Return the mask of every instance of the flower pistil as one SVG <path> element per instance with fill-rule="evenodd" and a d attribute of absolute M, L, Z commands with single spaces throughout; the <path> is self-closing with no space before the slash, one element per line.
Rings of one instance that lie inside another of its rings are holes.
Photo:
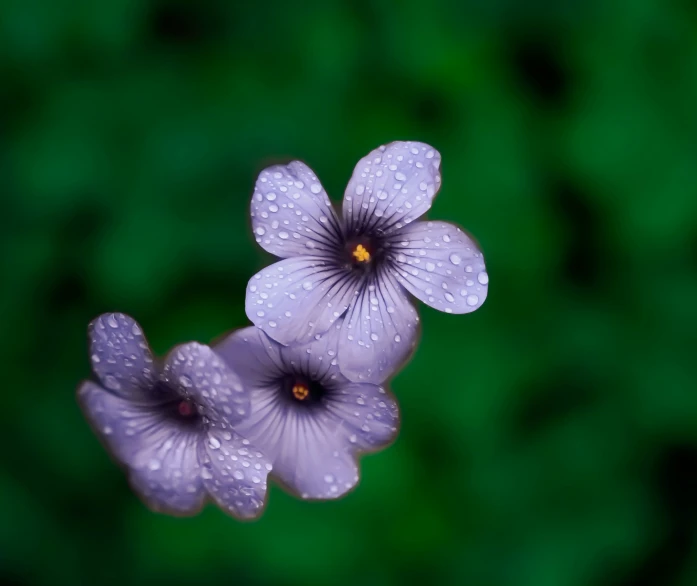
<path fill-rule="evenodd" d="M 295 399 L 302 401 L 306 399 L 309 394 L 309 389 L 304 383 L 298 382 L 292 387 L 292 393 Z"/>
<path fill-rule="evenodd" d="M 358 244 L 353 251 L 352 254 L 356 261 L 362 263 L 366 263 L 371 260 L 371 256 L 369 252 L 362 244 Z"/>

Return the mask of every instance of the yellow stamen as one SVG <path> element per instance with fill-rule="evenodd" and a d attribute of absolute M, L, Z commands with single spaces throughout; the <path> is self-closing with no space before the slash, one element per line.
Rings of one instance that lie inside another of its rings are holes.
<path fill-rule="evenodd" d="M 306 399 L 309 394 L 309 389 L 305 385 L 301 384 L 297 384 L 293 386 L 292 392 L 294 397 L 298 400 L 302 400 Z"/>
<path fill-rule="evenodd" d="M 371 257 L 370 253 L 364 248 L 364 246 L 359 244 L 355 249 L 352 254 L 358 262 L 369 262 Z"/>

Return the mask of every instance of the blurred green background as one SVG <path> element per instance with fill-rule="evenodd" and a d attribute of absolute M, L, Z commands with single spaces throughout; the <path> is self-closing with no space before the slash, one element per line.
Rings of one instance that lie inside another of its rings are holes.
<path fill-rule="evenodd" d="M 12 585 L 191 584 L 379 586 L 415 583 L 490 586 L 695 586 L 697 576 L 697 3 L 689 0 L 524 0 L 284 2 L 89 0 L 1 0 L 0 10 L 0 345 L 3 367 L 0 410 L 0 581 Z M 174 519 L 151 513 L 141 504 L 82 419 L 74 399 L 75 386 L 90 374 L 86 348 L 86 323 L 102 311 L 124 311 L 139 319 L 158 354 L 185 340 L 210 341 L 228 329 L 247 325 L 242 299 L 248 277 L 272 260 L 252 241 L 247 210 L 256 175 L 266 165 L 295 158 L 308 162 L 337 202 L 357 160 L 378 145 L 401 138 L 427 141 L 442 152 L 443 187 L 430 216 L 460 223 L 482 243 L 492 285 L 484 308 L 467 317 L 441 314 L 421 305 L 424 335 L 414 359 L 392 383 L 403 413 L 402 433 L 392 448 L 364 460 L 361 486 L 344 500 L 324 504 L 298 502 L 274 487 L 263 519 L 242 525 L 209 506 L 198 518 Z"/>

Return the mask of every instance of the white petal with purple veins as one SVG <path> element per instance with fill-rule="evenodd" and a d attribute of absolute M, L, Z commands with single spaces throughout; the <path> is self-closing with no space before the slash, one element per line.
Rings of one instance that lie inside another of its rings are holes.
<path fill-rule="evenodd" d="M 270 387 L 257 390 L 253 399 L 253 415 L 236 429 L 267 455 L 273 465 L 272 476 L 278 480 L 290 491 L 302 498 L 311 499 L 332 499 L 343 495 L 358 483 L 358 468 L 340 419 L 333 416 L 326 410 L 315 411 L 293 408 L 278 398 L 277 389 Z"/>
<path fill-rule="evenodd" d="M 258 243 L 267 251 L 281 258 L 308 254 L 317 255 L 333 253 L 340 244 L 340 228 L 330 201 L 315 174 L 303 162 L 295 161 L 289 164 L 270 167 L 261 172 L 257 180 L 251 204 L 251 212 L 254 235 Z"/>
<path fill-rule="evenodd" d="M 375 150 L 359 161 L 355 169 L 345 192 L 343 204 L 343 217 L 349 233 L 357 232 L 378 231 L 389 233 L 402 227 L 424 214 L 431 206 L 432 201 L 439 189 L 441 181 L 439 153 L 427 144 L 416 142 L 394 142 Z"/>
<path fill-rule="evenodd" d="M 337 358 L 337 350 L 340 332 L 340 325 L 336 324 L 322 335 L 299 347 L 295 345 L 281 347 L 280 354 L 282 365 L 285 370 L 298 369 L 311 379 L 322 382 L 329 383 L 345 379 L 339 368 Z"/>
<path fill-rule="evenodd" d="M 358 277 L 333 263 L 319 257 L 295 257 L 278 262 L 264 269 L 251 278 L 247 286 L 246 303 L 246 313 L 252 323 L 264 330 L 270 337 L 284 344 L 311 340 L 315 335 L 324 333 L 343 315 L 357 292 Z"/>
<path fill-rule="evenodd" d="M 458 227 L 445 222 L 431 221 L 421 221 L 406 227 L 390 238 L 390 271 L 409 292 L 425 303 L 441 311 L 459 314 L 472 312 L 484 304 L 488 289 L 488 278 L 482 253 L 472 239 Z"/>
<path fill-rule="evenodd" d="M 396 372 L 413 351 L 419 335 L 419 317 L 400 286 L 393 282 L 393 278 L 384 271 L 372 284 L 366 284 L 344 318 L 341 330 L 338 350 L 339 354 L 338 358 L 341 371 L 348 379 L 357 382 L 370 382 L 379 384 Z"/>
<path fill-rule="evenodd" d="M 154 510 L 179 514 L 195 514 L 201 507 L 205 499 L 205 493 L 200 476 L 197 448 L 200 436 L 193 427 L 177 424 L 167 417 L 161 407 L 136 405 L 103 389 L 91 382 L 85 382 L 78 391 L 78 400 L 85 414 L 97 434 L 120 462 L 128 467 L 131 484 L 142 499 Z"/>
<path fill-rule="evenodd" d="M 215 352 L 220 355 L 233 371 L 237 373 L 245 387 L 253 388 L 272 378 L 282 376 L 281 345 L 272 340 L 256 327 L 248 327 L 243 329 L 237 330 L 223 338 L 214 348 Z"/>
<path fill-rule="evenodd" d="M 270 380 L 279 380 L 290 372 L 302 372 L 306 377 L 321 382 L 345 381 L 345 377 L 341 374 L 336 357 L 340 326 L 336 325 L 324 334 L 305 344 L 284 346 L 272 339 L 257 327 L 250 327 L 235 331 L 223 339 L 215 346 L 215 350 L 235 372 L 239 373 L 245 387 L 256 388 L 267 386 Z"/>
<path fill-rule="evenodd" d="M 88 329 L 90 346 L 90 357 L 93 370 L 103 385 L 110 390 L 122 396 L 142 400 L 157 399 L 147 392 L 152 386 L 157 377 L 156 367 L 149 346 L 141 328 L 132 317 L 119 313 L 110 313 L 101 315 L 91 322 Z"/>

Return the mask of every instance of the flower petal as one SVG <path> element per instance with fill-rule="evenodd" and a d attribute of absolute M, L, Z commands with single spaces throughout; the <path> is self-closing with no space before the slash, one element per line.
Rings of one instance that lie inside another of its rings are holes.
<path fill-rule="evenodd" d="M 381 387 L 369 384 L 357 384 L 349 382 L 339 371 L 336 359 L 340 325 L 309 343 L 281 346 L 259 331 L 253 347 L 266 355 L 268 346 L 275 347 L 281 362 L 274 362 L 274 368 L 281 375 L 296 374 L 323 385 L 327 393 L 320 404 L 289 404 L 279 385 L 280 377 L 254 375 L 255 384 L 252 393 L 252 412 L 249 418 L 237 425 L 234 430 L 243 435 L 268 456 L 274 468 L 272 475 L 291 491 L 305 498 L 336 498 L 352 488 L 358 480 L 358 470 L 355 458 L 360 452 L 375 450 L 391 442 L 396 435 L 399 415 L 395 400 Z M 221 355 L 233 355 L 231 343 Z"/>
<path fill-rule="evenodd" d="M 380 384 L 397 371 L 410 355 L 415 347 L 419 332 L 419 316 L 401 289 L 389 274 L 383 272 L 372 284 L 365 286 L 350 308 L 342 324 L 338 352 L 339 365 L 343 375 L 354 382 L 368 382 Z"/>
<path fill-rule="evenodd" d="M 412 294 L 428 305 L 441 311 L 459 314 L 472 312 L 482 305 L 487 296 L 488 280 L 482 253 L 472 239 L 458 227 L 445 222 L 416 222 L 392 236 L 391 271 L 399 282 Z"/>
<path fill-rule="evenodd" d="M 91 322 L 88 328 L 92 369 L 104 387 L 124 397 L 147 399 L 146 391 L 152 387 L 157 376 L 156 368 L 153 362 L 153 357 L 142 330 L 134 319 L 122 313 L 110 313 L 101 315 Z"/>
<path fill-rule="evenodd" d="M 88 420 L 99 437 L 116 458 L 129 469 L 129 478 L 134 489 L 153 510 L 181 514 L 194 514 L 201 508 L 205 499 L 197 453 L 197 446 L 200 437 L 194 428 L 178 425 L 167 419 L 161 407 L 134 404 L 103 389 L 94 383 L 86 382 L 78 389 L 78 400 Z"/>
<path fill-rule="evenodd" d="M 200 460 L 202 464 L 202 477 L 207 490 L 217 505 L 239 519 L 252 519 L 260 516 L 264 508 L 267 489 L 267 475 L 272 468 L 269 461 L 247 440 L 231 430 L 219 429 L 211 429 L 207 438 L 199 447 Z"/>
<path fill-rule="evenodd" d="M 350 383 L 337 388 L 331 395 L 328 404 L 329 410 L 339 419 L 343 421 L 342 432 L 346 437 L 349 443 L 355 450 L 363 452 L 374 451 L 387 446 L 396 438 L 398 431 L 400 418 L 398 405 L 394 397 L 386 391 L 384 387 L 371 384 Z"/>
<path fill-rule="evenodd" d="M 340 324 L 336 324 L 323 334 L 315 336 L 313 340 L 304 344 L 296 344 L 280 347 L 280 356 L 284 371 L 299 373 L 312 380 L 325 384 L 335 384 L 346 380 L 339 370 L 337 358 L 340 329 Z"/>
<path fill-rule="evenodd" d="M 255 390 L 252 400 L 253 412 L 249 418 L 236 427 L 237 431 L 246 437 L 268 456 L 273 466 L 272 476 L 281 482 L 290 492 L 307 499 L 332 499 L 343 495 L 358 483 L 358 468 L 342 428 L 342 421 L 326 410 L 295 408 L 280 400 L 276 388 L 268 387 Z"/>
<path fill-rule="evenodd" d="M 394 142 L 373 151 L 359 161 L 345 192 L 343 204 L 343 216 L 348 233 L 364 233 L 377 230 L 385 234 L 398 229 L 424 214 L 431 206 L 432 201 L 440 187 L 441 179 L 440 170 L 440 154 L 427 144 L 416 142 Z"/>
<path fill-rule="evenodd" d="M 336 358 L 339 335 L 339 328 L 338 324 L 324 334 L 305 344 L 293 344 L 287 347 L 272 339 L 257 327 L 249 327 L 234 332 L 220 341 L 214 349 L 241 378 L 245 387 L 250 388 L 264 387 L 275 381 L 279 380 L 290 372 L 301 373 L 306 377 L 321 383 L 347 382 L 339 370 Z"/>
<path fill-rule="evenodd" d="M 359 280 L 357 276 L 331 262 L 319 257 L 296 257 L 278 262 L 257 273 L 248 283 L 246 298 L 246 313 L 250 320 L 275 340 L 283 344 L 310 341 L 315 335 L 325 333 L 337 319 L 343 315 L 357 292 Z"/>
<path fill-rule="evenodd" d="M 167 356 L 164 367 L 164 379 L 171 388 L 177 391 L 180 396 L 196 403 L 200 413 L 213 422 L 224 420 L 230 424 L 234 424 L 247 416 L 250 410 L 250 399 L 239 378 L 210 347 L 194 342 L 175 347 Z"/>
<path fill-rule="evenodd" d="M 341 243 L 341 231 L 335 213 L 324 189 L 311 169 L 301 162 L 294 161 L 286 165 L 279 165 L 268 168 L 261 172 L 257 181 L 251 203 L 251 213 L 254 233 L 257 241 L 268 252 L 282 258 L 308 254 L 333 253 Z"/>
<path fill-rule="evenodd" d="M 238 374 L 245 387 L 253 388 L 264 385 L 269 379 L 282 376 L 282 360 L 280 355 L 281 345 L 274 341 L 256 327 L 248 327 L 236 331 L 223 338 L 214 348 L 215 352 L 227 363 L 232 370 Z"/>

